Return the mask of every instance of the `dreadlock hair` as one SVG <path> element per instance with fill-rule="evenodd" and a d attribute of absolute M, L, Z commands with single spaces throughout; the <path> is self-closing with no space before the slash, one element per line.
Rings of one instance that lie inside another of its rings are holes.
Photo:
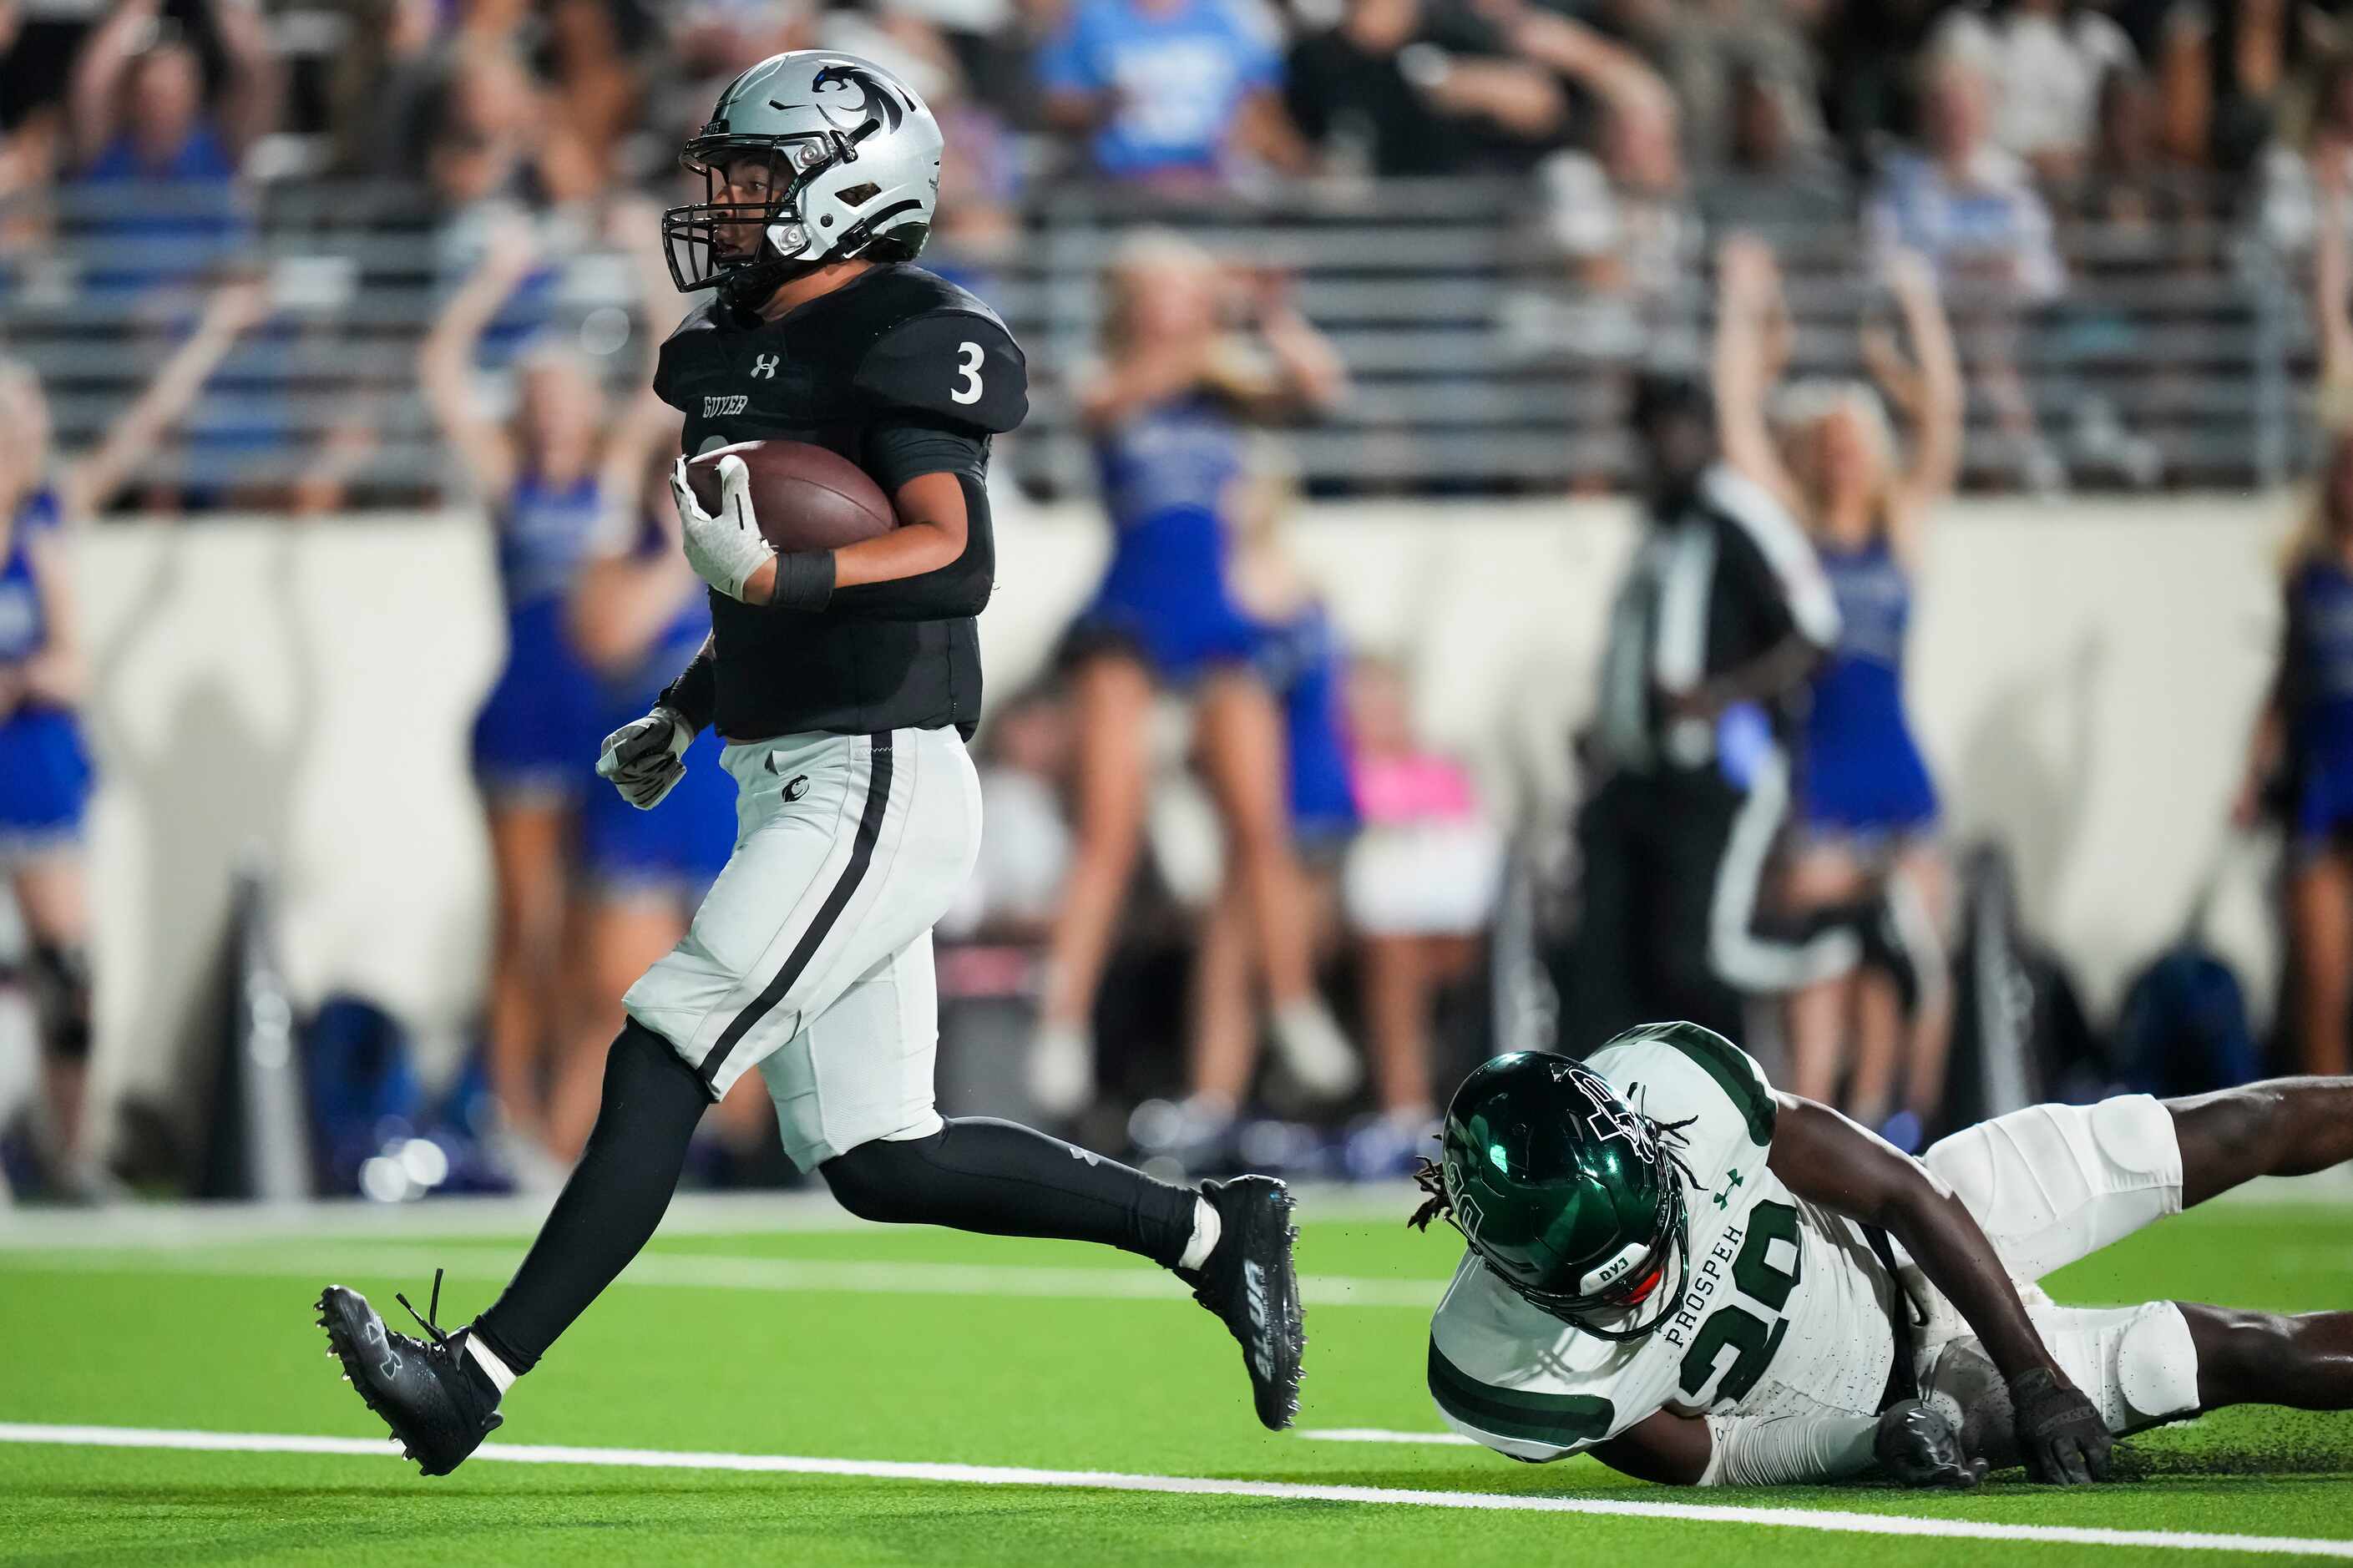
<path fill-rule="evenodd" d="M 1413 1177 L 1417 1186 L 1428 1196 L 1406 1223 L 1417 1231 L 1425 1231 L 1432 1219 L 1441 1217 L 1451 1218 L 1451 1206 L 1444 1189 L 1441 1166 L 1436 1162 L 1423 1156 L 1419 1160 Z"/>

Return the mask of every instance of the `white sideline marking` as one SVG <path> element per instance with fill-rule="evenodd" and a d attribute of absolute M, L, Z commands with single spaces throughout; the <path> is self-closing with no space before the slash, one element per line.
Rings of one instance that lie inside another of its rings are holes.
<path fill-rule="evenodd" d="M 1415 1506 L 1462 1510 L 1598 1515 L 1718 1524 L 1734 1523 L 1876 1535 L 2353 1558 L 2353 1541 L 2014 1524 L 1806 1509 L 1786 1509 L 1450 1491 L 980 1466 L 636 1449 L 486 1443 L 473 1456 L 474 1460 L 620 1468 L 815 1475 L 919 1481 Z M 273 1434 L 238 1434 L 100 1426 L 0 1424 L 0 1442 L 222 1452 L 287 1453 L 398 1458 L 398 1449 L 387 1440 Z"/>
<path fill-rule="evenodd" d="M 831 1292 L 1107 1300 L 1186 1300 L 1184 1291 L 1160 1269 L 771 1258 L 733 1255 L 647 1252 L 635 1258 L 616 1283 L 662 1288 L 735 1289 L 774 1292 Z M 437 1266 L 457 1278 L 505 1279 L 522 1259 L 518 1247 L 367 1247 L 347 1242 L 276 1252 L 103 1251 L 71 1249 L 37 1254 L 22 1266 L 42 1269 L 102 1272 L 117 1270 L 238 1278 L 285 1277 L 322 1282 L 333 1276 L 430 1278 Z M 1313 1306 L 1434 1309 L 1446 1281 L 1307 1275 L 1300 1277 L 1303 1299 Z"/>
<path fill-rule="evenodd" d="M 1455 1432 L 1431 1432 L 1368 1428 L 1338 1428 L 1335 1429 L 1301 1429 L 1294 1434 L 1303 1439 L 1335 1442 L 1480 1447 L 1474 1439 Z"/>

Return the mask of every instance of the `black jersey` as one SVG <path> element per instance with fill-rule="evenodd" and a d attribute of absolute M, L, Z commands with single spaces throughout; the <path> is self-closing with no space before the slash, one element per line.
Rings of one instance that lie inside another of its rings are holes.
<path fill-rule="evenodd" d="M 691 312 L 662 346 L 654 391 L 685 416 L 681 447 L 689 456 L 744 440 L 785 438 L 823 446 L 858 463 L 889 495 L 922 473 L 955 471 L 963 488 L 970 531 L 959 561 L 920 577 L 839 589 L 821 614 L 752 605 L 712 592 L 712 654 L 707 677 L 682 680 L 668 700 L 734 740 L 809 731 L 853 733 L 955 725 L 968 737 L 980 714 L 981 679 L 976 618 L 993 587 L 994 545 L 985 479 L 990 437 L 1018 426 L 1028 411 L 1024 354 L 993 310 L 971 293 L 913 265 L 881 265 L 770 321 L 740 316 L 714 299 Z"/>
<path fill-rule="evenodd" d="M 1809 540 L 1782 506 L 1765 489 L 1721 464 L 1710 468 L 1689 492 L 1656 507 L 1611 611 L 1598 715 L 1604 751 L 1619 765 L 1641 770 L 1706 767 L 1715 762 L 1715 728 L 1709 721 L 1672 716 L 1660 700 L 1661 691 L 1683 691 L 1758 658 L 1794 633 L 1827 650 L 1836 643 L 1841 623 L 1834 597 Z M 1776 731 L 1785 729 L 1789 715 L 1774 712 Z"/>

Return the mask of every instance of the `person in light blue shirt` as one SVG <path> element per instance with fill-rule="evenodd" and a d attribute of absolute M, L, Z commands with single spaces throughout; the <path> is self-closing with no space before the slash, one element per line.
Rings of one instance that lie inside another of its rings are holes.
<path fill-rule="evenodd" d="M 1235 0 L 1078 0 L 1060 32 L 1042 47 L 1036 65 L 1050 123 L 1085 136 L 1095 171 L 1113 179 L 1181 182 L 1216 177 L 1236 144 L 1277 164 L 1294 162 L 1298 142 L 1279 106 L 1280 58 L 1274 40 L 1262 20 Z"/>

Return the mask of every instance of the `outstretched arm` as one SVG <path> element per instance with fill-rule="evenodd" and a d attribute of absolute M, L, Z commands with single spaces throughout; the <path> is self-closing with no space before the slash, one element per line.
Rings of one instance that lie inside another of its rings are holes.
<path fill-rule="evenodd" d="M 1774 340 L 1787 326 L 1778 271 L 1770 247 L 1754 236 L 1736 236 L 1719 248 L 1717 265 L 1719 296 L 1713 358 L 1714 391 L 1718 413 L 1719 437 L 1726 460 L 1787 506 L 1797 505 L 1797 486 L 1782 463 L 1767 426 L 1765 409 L 1778 368 Z"/>
<path fill-rule="evenodd" d="M 1912 413 L 1915 427 L 1915 451 L 1890 520 L 1896 549 L 1909 565 L 1916 565 L 1926 510 L 1952 490 L 1959 469 L 1963 433 L 1964 391 L 1957 355 L 1930 264 L 1917 251 L 1897 250 L 1889 259 L 1889 280 L 1903 315 L 1917 372 Z"/>
<path fill-rule="evenodd" d="M 212 0 L 211 16 L 227 61 L 228 79 L 218 119 L 234 152 L 240 160 L 260 138 L 278 128 L 284 97 L 285 68 L 270 39 L 267 25 L 253 0 Z"/>
<path fill-rule="evenodd" d="M 243 333 L 268 314 L 266 288 L 258 279 L 227 284 L 213 293 L 194 333 L 167 360 L 154 378 L 112 426 L 96 451 L 69 468 L 59 488 L 69 518 L 89 517 L 108 504 L 192 405 L 213 372 Z"/>
<path fill-rule="evenodd" d="M 2321 350 L 2320 377 L 2324 385 L 2336 385 L 2353 376 L 2353 300 L 2348 300 L 2348 290 L 2353 289 L 2353 259 L 2348 259 L 2348 243 L 2346 232 L 2346 198 L 2341 166 L 2327 159 L 2316 163 L 2330 172 L 2324 181 L 2315 239 L 2312 304 L 2315 331 Z"/>
<path fill-rule="evenodd" d="M 1769 1168 L 1796 1195 L 1889 1233 L 1961 1314 L 2011 1386 L 2022 1447 L 2036 1479 L 2073 1483 L 2105 1477 L 2110 1436 L 2093 1406 L 2073 1385 L 2035 1329 L 2013 1283 L 1978 1222 L 1953 1191 L 1922 1164 L 1825 1105 L 1778 1092 Z"/>
<path fill-rule="evenodd" d="M 73 67 L 69 95 L 74 163 L 89 163 L 114 139 L 124 77 L 134 56 L 148 43 L 155 28 L 161 9 L 159 0 L 121 0 L 105 20 L 89 35 Z"/>
<path fill-rule="evenodd" d="M 478 408 L 471 382 L 471 365 L 480 337 L 512 291 L 534 265 L 535 254 L 526 224 L 516 218 L 493 228 L 483 261 L 449 300 L 419 348 L 418 369 L 423 395 L 445 440 L 455 447 L 478 489 L 493 503 L 504 500 L 516 483 L 516 459 L 506 434 Z"/>

